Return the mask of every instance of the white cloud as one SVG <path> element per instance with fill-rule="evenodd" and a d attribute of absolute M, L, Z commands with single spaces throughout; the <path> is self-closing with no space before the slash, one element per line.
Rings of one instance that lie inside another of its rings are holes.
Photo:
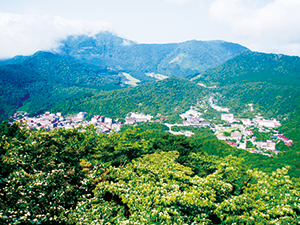
<path fill-rule="evenodd" d="M 92 35 L 97 33 L 102 30 L 106 30 L 110 28 L 110 24 L 105 22 L 99 21 L 72 20 L 68 20 L 58 16 L 25 15 L 20 15 L 0 12 L 0 58 L 7 58 L 12 57 L 15 55 L 29 55 L 39 50 L 50 50 L 57 44 L 59 39 L 64 38 L 68 35 L 75 34 L 87 34 Z"/>
<path fill-rule="evenodd" d="M 275 0 L 262 6 L 257 5 L 258 0 L 217 0 L 211 4 L 210 13 L 214 20 L 229 27 L 235 35 L 237 35 L 247 41 L 253 48 L 257 48 L 253 50 L 265 50 L 265 51 L 297 55 L 300 55 L 300 31 L 299 27 L 300 21 L 300 0 Z"/>

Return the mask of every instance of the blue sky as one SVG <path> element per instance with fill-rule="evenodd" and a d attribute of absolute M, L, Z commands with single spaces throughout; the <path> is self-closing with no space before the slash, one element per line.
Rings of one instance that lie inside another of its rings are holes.
<path fill-rule="evenodd" d="M 29 55 L 39 50 L 49 50 L 55 47 L 58 40 L 72 34 L 87 34 L 92 35 L 102 30 L 114 31 L 119 36 L 141 43 L 160 43 L 181 42 L 194 39 L 199 40 L 223 40 L 238 43 L 247 47 L 254 51 L 278 53 L 300 56 L 300 0 L 46 0 L 0 0 L 0 58 L 7 58 L 16 55 Z"/>

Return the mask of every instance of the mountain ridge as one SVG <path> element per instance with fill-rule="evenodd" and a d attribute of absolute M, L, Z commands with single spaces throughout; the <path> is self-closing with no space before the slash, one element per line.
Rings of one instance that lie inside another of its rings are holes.
<path fill-rule="evenodd" d="M 116 70 L 126 70 L 139 72 L 143 73 L 147 72 L 151 72 L 169 76 L 174 75 L 182 77 L 199 72 L 202 72 L 209 68 L 227 60 L 235 55 L 247 50 L 247 48 L 237 44 L 223 41 L 199 41 L 193 40 L 180 43 L 158 44 L 141 44 L 125 39 L 118 37 L 108 32 L 102 32 L 93 37 L 83 36 L 71 36 L 66 39 L 61 41 L 60 47 L 56 50 L 58 54 L 75 59 L 84 64 L 89 64 L 103 68 L 107 67 Z M 176 57 L 181 57 L 177 62 Z"/>

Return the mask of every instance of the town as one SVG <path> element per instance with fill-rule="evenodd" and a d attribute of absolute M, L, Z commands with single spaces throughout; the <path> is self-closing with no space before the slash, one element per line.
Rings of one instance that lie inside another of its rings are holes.
<path fill-rule="evenodd" d="M 13 121 L 17 121 L 22 123 L 26 123 L 29 129 L 41 129 L 50 130 L 58 128 L 72 129 L 81 126 L 94 125 L 97 129 L 97 131 L 105 134 L 112 132 L 112 131 L 119 132 L 123 125 L 135 125 L 142 122 L 153 122 L 162 123 L 169 127 L 169 132 L 176 135 L 180 134 L 183 135 L 190 136 L 194 133 L 190 131 L 182 131 L 178 132 L 172 131 L 172 126 L 189 127 L 207 127 L 211 129 L 219 140 L 223 141 L 233 147 L 246 150 L 250 152 L 273 156 L 270 152 L 277 154 L 281 151 L 276 149 L 276 144 L 281 141 L 288 146 L 292 146 L 293 141 L 279 133 L 276 128 L 280 127 L 281 123 L 275 119 L 271 120 L 267 120 L 261 117 L 257 117 L 253 119 L 245 118 L 235 118 L 233 114 L 221 114 L 221 119 L 222 123 L 212 125 L 211 122 L 204 121 L 200 113 L 192 109 L 192 108 L 179 116 L 183 119 L 183 124 L 172 124 L 166 123 L 167 118 L 163 118 L 152 120 L 153 116 L 135 113 L 129 113 L 124 122 L 122 122 L 118 119 L 114 120 L 108 117 L 100 116 L 101 115 L 93 116 L 90 121 L 86 119 L 87 113 L 85 112 L 80 112 L 76 115 L 65 117 L 64 118 L 60 112 L 55 113 L 45 112 L 44 114 L 34 117 L 29 117 L 26 112 L 16 113 L 9 118 Z M 263 137 L 258 138 L 258 135 Z"/>

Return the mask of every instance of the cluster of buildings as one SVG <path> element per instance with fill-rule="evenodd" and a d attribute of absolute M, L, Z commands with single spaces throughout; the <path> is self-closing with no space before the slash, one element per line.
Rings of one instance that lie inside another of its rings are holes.
<path fill-rule="evenodd" d="M 273 120 L 266 120 L 260 117 L 251 120 L 247 118 L 246 119 L 234 118 L 234 114 L 221 114 L 221 119 L 227 122 L 226 127 L 219 125 L 219 130 L 215 132 L 219 140 L 224 140 L 228 144 L 234 147 L 245 149 L 252 152 L 259 153 L 263 153 L 263 151 L 271 151 L 276 153 L 280 152 L 276 148 L 276 143 L 281 140 L 288 146 L 292 146 L 292 140 L 278 133 L 278 132 L 275 128 L 281 126 L 280 122 L 275 119 Z M 252 129 L 256 127 L 259 129 L 259 132 L 266 132 L 270 133 L 270 140 L 255 141 L 257 138 L 255 137 Z M 250 141 L 255 148 L 247 148 L 247 142 Z M 228 130 L 228 124 L 231 127 Z M 234 130 L 235 127 L 238 130 Z"/>
<path fill-rule="evenodd" d="M 195 117 L 188 117 L 184 122 L 183 120 L 183 124 L 184 126 L 197 127 L 209 127 L 211 126 L 210 122 L 202 121 L 201 118 Z"/>
<path fill-rule="evenodd" d="M 200 117 L 202 114 L 196 111 L 191 108 L 191 109 L 184 113 L 179 116 L 183 119 L 184 119 L 183 124 L 184 126 L 197 127 L 209 127 L 211 126 L 210 122 L 204 121 L 204 119 Z"/>
<path fill-rule="evenodd" d="M 276 119 L 272 120 L 266 120 L 260 117 L 253 119 L 234 118 L 234 114 L 221 114 L 221 119 L 227 122 L 225 125 L 217 125 L 213 128 L 210 122 L 205 122 L 200 113 L 192 109 L 191 109 L 185 113 L 180 115 L 184 120 L 180 126 L 203 127 L 210 127 L 215 133 L 218 139 L 224 141 L 231 146 L 257 153 L 266 154 L 262 151 L 272 151 L 276 153 L 280 152 L 276 148 L 276 144 L 278 141 L 282 141 L 288 146 L 292 146 L 293 140 L 289 139 L 281 134 L 279 134 L 277 130 L 273 129 L 282 125 Z M 138 122 L 162 122 L 168 119 L 163 118 L 152 120 L 152 116 L 148 115 L 133 113 L 129 116 L 125 118 L 125 123 L 119 122 L 118 120 L 114 121 L 111 118 L 98 115 L 91 118 L 91 120 L 86 120 L 87 112 L 80 112 L 73 116 L 67 117 L 63 117 L 60 112 L 55 113 L 45 112 L 45 113 L 36 117 L 29 117 L 27 113 L 22 114 L 21 116 L 14 114 L 11 118 L 13 121 L 26 122 L 29 129 L 42 129 L 51 130 L 55 128 L 60 128 L 71 129 L 92 124 L 96 126 L 98 132 L 107 133 L 114 131 L 118 132 L 124 124 L 132 125 Z M 270 132 L 271 129 L 274 134 L 270 135 L 270 140 L 257 141 L 252 129 L 255 127 L 259 128 L 259 132 Z M 255 148 L 247 148 L 247 142 L 250 141 Z M 173 125 L 167 124 L 171 127 Z"/>
<path fill-rule="evenodd" d="M 123 123 L 119 122 L 115 122 L 110 118 L 102 116 L 94 116 L 90 121 L 86 120 L 87 112 L 80 112 L 74 116 L 68 117 L 63 117 L 60 112 L 55 113 L 45 112 L 45 113 L 36 117 L 29 117 L 27 113 L 23 114 L 20 119 L 16 113 L 10 118 L 15 121 L 26 122 L 28 129 L 40 129 L 51 130 L 55 128 L 60 128 L 71 129 L 79 127 L 81 125 L 85 126 L 92 124 L 96 126 L 99 132 L 107 133 L 113 130 L 118 132 L 123 124 Z"/>
<path fill-rule="evenodd" d="M 271 128 L 275 128 L 281 126 L 281 123 L 275 119 L 271 120 L 266 120 L 261 117 L 257 117 L 257 118 L 251 120 L 248 118 L 234 118 L 234 115 L 232 114 L 221 114 L 221 119 L 230 123 L 235 123 L 233 122 L 241 123 L 246 126 L 264 127 Z"/>
<path fill-rule="evenodd" d="M 131 113 L 130 116 L 125 118 L 125 124 L 129 125 L 133 125 L 134 123 L 141 122 L 162 122 L 168 119 L 166 118 L 162 118 L 154 120 L 152 120 L 153 116 L 149 115 L 140 114 L 136 113 Z"/>

